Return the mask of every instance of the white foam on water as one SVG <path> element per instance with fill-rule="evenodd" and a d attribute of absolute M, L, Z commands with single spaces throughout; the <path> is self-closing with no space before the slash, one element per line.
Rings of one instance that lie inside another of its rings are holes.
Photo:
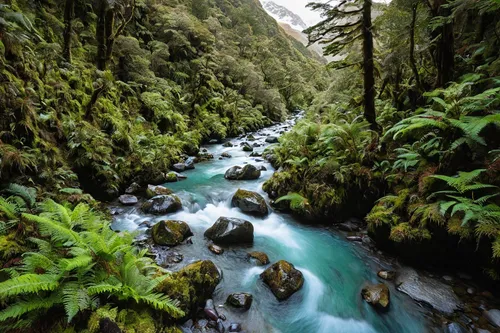
<path fill-rule="evenodd" d="M 247 286 L 254 282 L 257 278 L 257 276 L 261 274 L 265 269 L 265 268 L 256 266 L 256 267 L 249 268 L 245 273 L 243 278 L 242 283 L 243 286 Z"/>
<path fill-rule="evenodd" d="M 294 235 L 294 231 L 288 224 L 284 223 L 280 216 L 276 214 L 272 213 L 266 218 L 267 219 L 259 220 L 253 222 L 255 235 L 259 236 L 263 236 L 275 239 L 279 243 L 288 247 L 296 249 L 300 249 L 301 247 L 296 240 L 298 235 Z"/>

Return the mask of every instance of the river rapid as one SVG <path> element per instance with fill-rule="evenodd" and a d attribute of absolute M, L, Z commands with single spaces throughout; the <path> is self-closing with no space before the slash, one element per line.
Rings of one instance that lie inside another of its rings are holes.
<path fill-rule="evenodd" d="M 231 198 L 238 188 L 259 192 L 267 200 L 267 195 L 262 189 L 262 185 L 274 172 L 272 166 L 259 157 L 249 157 L 250 153 L 242 151 L 239 143 L 246 141 L 244 137 L 231 140 L 235 147 L 226 148 L 219 144 L 204 146 L 216 159 L 196 164 L 196 169 L 183 172 L 188 178 L 179 182 L 164 184 L 179 196 L 183 203 L 183 210 L 166 216 L 145 215 L 137 208 L 125 208 L 121 214 L 115 217 L 113 228 L 117 230 L 138 231 L 145 234 L 147 229 L 139 225 L 144 221 L 155 222 L 165 219 L 181 220 L 187 222 L 194 233 L 193 244 L 183 244 L 167 251 L 160 251 L 159 263 L 163 262 L 168 253 L 176 252 L 183 255 L 182 263 L 170 265 L 169 269 L 176 270 L 192 262 L 202 259 L 212 260 L 223 273 L 223 279 L 212 296 L 219 312 L 227 316 L 226 326 L 232 322 L 240 322 L 245 332 L 284 332 L 353 333 L 386 333 L 393 332 L 416 333 L 431 331 L 426 310 L 388 283 L 391 295 L 391 304 L 388 312 L 380 313 L 362 299 L 359 291 L 368 283 L 381 283 L 376 272 L 389 265 L 359 245 L 347 241 L 344 235 L 326 228 L 301 224 L 290 215 L 272 211 L 265 219 L 250 216 L 231 206 Z M 282 259 L 289 261 L 303 273 L 305 280 L 304 287 L 285 301 L 279 302 L 258 275 L 268 266 L 255 266 L 246 258 L 249 251 L 261 251 L 267 253 L 272 263 Z M 243 218 L 254 224 L 255 239 L 252 246 L 225 246 L 223 255 L 215 255 L 207 249 L 208 242 L 202 234 L 221 216 Z M 268 168 L 257 181 L 229 181 L 224 178 L 225 171 L 236 164 L 242 166 L 247 163 Z M 287 121 L 253 133 L 257 143 L 263 146 L 254 148 L 254 152 L 262 152 L 268 144 L 264 140 L 270 135 L 276 136 L 292 127 L 298 116 Z M 246 312 L 235 311 L 223 305 L 228 295 L 234 292 L 250 292 L 253 296 L 252 308 Z M 232 158 L 218 159 L 223 152 L 231 154 Z"/>

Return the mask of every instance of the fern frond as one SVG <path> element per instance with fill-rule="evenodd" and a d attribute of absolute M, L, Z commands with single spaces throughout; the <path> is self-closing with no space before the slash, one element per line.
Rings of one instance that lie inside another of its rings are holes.
<path fill-rule="evenodd" d="M 37 293 L 41 291 L 54 291 L 59 285 L 59 281 L 58 283 L 59 276 L 50 274 L 25 274 L 10 279 L 0 283 L 0 298 L 4 298 L 18 295 L 28 293 Z"/>
<path fill-rule="evenodd" d="M 41 297 L 35 296 L 23 301 L 19 301 L 11 305 L 2 311 L 0 313 L 0 322 L 5 321 L 9 319 L 14 319 L 18 318 L 27 313 L 38 310 L 45 310 L 49 309 L 59 303 L 60 299 L 57 295 L 53 295 L 49 297 Z"/>
<path fill-rule="evenodd" d="M 47 218 L 26 213 L 21 215 L 28 220 L 37 223 L 39 227 L 40 231 L 43 235 L 50 236 L 54 241 L 58 241 L 63 242 L 66 244 L 75 244 L 81 242 L 80 236 L 75 232 Z"/>

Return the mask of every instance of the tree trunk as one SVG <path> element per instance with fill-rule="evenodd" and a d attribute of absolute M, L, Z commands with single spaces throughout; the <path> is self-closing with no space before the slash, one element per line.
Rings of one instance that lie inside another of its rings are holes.
<path fill-rule="evenodd" d="M 369 123 L 372 130 L 381 131 L 376 121 L 375 98 L 375 89 L 373 53 L 373 41 L 371 15 L 371 8 L 372 4 L 371 0 L 365 0 L 363 8 L 363 21 L 362 25 L 363 43 L 363 59 L 364 81 L 364 116 Z"/>
<path fill-rule="evenodd" d="M 106 70 L 106 56 L 107 52 L 106 31 L 106 17 L 108 6 L 107 0 L 100 0 L 98 7 L 96 33 L 96 39 L 98 44 L 97 51 L 97 59 L 96 63 L 97 69 L 102 70 Z"/>
<path fill-rule="evenodd" d="M 106 50 L 105 61 L 108 62 L 111 57 L 113 47 L 114 43 L 114 25 L 115 17 L 114 10 L 112 9 L 108 9 L 106 13 L 105 31 L 106 45 Z"/>
<path fill-rule="evenodd" d="M 415 54 L 414 56 L 415 50 L 415 29 L 418 7 L 419 3 L 417 2 L 413 4 L 412 9 L 412 18 L 410 26 L 410 52 L 409 56 L 410 60 L 410 64 L 413 74 L 415 78 L 417 88 L 420 92 L 421 88 L 421 85 L 418 70 L 416 65 Z"/>
<path fill-rule="evenodd" d="M 438 73 L 436 83 L 436 87 L 442 87 L 444 86 L 453 79 L 454 63 L 454 41 L 453 22 L 449 22 L 444 24 L 433 32 L 432 37 L 433 40 L 437 40 L 437 44 L 435 48 L 435 58 L 437 71 Z M 439 0 L 434 2 L 432 10 L 434 17 L 439 16 L 448 17 L 450 14 L 450 9 L 442 7 L 447 2 L 443 0 Z"/>
<path fill-rule="evenodd" d="M 72 27 L 72 23 L 74 15 L 74 8 L 75 4 L 74 0 L 66 0 L 65 5 L 64 15 L 64 19 L 65 27 L 63 35 L 64 42 L 63 55 L 64 59 L 69 63 L 71 63 L 71 49 Z"/>

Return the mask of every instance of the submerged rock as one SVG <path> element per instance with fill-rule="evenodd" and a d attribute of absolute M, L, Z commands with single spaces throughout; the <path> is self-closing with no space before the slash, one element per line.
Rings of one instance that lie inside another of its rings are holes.
<path fill-rule="evenodd" d="M 136 196 L 125 194 L 126 195 L 121 195 L 119 198 L 119 202 L 123 205 L 127 206 L 131 206 L 137 204 L 138 202 L 138 200 Z"/>
<path fill-rule="evenodd" d="M 159 185 L 148 185 L 147 189 L 146 190 L 146 197 L 149 199 L 159 195 L 169 195 L 173 193 L 171 190 L 163 186 Z"/>
<path fill-rule="evenodd" d="M 223 147 L 233 147 L 233 145 L 229 140 L 227 143 L 226 141 L 223 145 Z"/>
<path fill-rule="evenodd" d="M 159 215 L 176 212 L 182 208 L 182 204 L 180 200 L 177 196 L 173 195 L 160 195 L 152 198 L 147 201 L 142 205 L 141 209 L 146 213 Z"/>
<path fill-rule="evenodd" d="M 251 294 L 247 293 L 234 293 L 229 295 L 226 301 L 226 303 L 227 303 L 233 307 L 242 309 L 246 310 L 250 309 L 251 306 L 253 301 L 253 297 Z"/>
<path fill-rule="evenodd" d="M 278 143 L 278 138 L 274 136 L 270 136 L 266 138 L 265 142 L 270 143 Z"/>
<path fill-rule="evenodd" d="M 390 293 L 388 287 L 384 284 L 380 283 L 382 284 L 370 285 L 363 288 L 361 294 L 365 301 L 376 307 L 382 308 L 384 309 L 388 307 L 390 303 Z"/>
<path fill-rule="evenodd" d="M 157 245 L 174 246 L 181 244 L 188 237 L 193 235 L 189 226 L 186 222 L 173 220 L 168 220 L 164 221 L 161 221 L 153 226 L 152 231 L 152 236 L 154 241 Z"/>
<path fill-rule="evenodd" d="M 171 298 L 179 301 L 179 308 L 184 311 L 187 317 L 191 314 L 196 313 L 198 307 L 204 307 L 206 299 L 210 299 L 216 287 L 220 283 L 221 276 L 218 269 L 212 261 L 207 260 L 195 262 L 170 275 L 158 285 L 158 291 L 164 293 Z"/>
<path fill-rule="evenodd" d="M 402 292 L 408 295 L 416 301 L 426 303 L 435 309 L 444 313 L 450 314 L 461 307 L 461 303 L 451 287 L 438 280 L 418 274 L 414 269 L 408 268 L 404 268 L 399 271 L 396 281 L 397 289 Z"/>
<path fill-rule="evenodd" d="M 223 152 L 221 155 L 221 157 L 228 158 L 232 158 L 232 154 L 231 156 L 228 152 Z"/>
<path fill-rule="evenodd" d="M 217 255 L 220 255 L 224 253 L 224 249 L 214 244 L 210 244 L 208 247 L 209 250 L 213 253 Z"/>
<path fill-rule="evenodd" d="M 248 257 L 252 259 L 254 259 L 254 261 L 260 265 L 266 265 L 270 262 L 268 257 L 266 253 L 257 251 L 253 251 L 253 252 L 248 253 Z"/>
<path fill-rule="evenodd" d="M 252 243 L 254 236 L 254 229 L 253 225 L 249 222 L 245 220 L 241 219 L 224 217 L 220 217 L 210 228 L 205 231 L 204 235 L 216 243 L 225 244 L 231 244 Z"/>
<path fill-rule="evenodd" d="M 261 171 L 259 170 L 254 166 L 250 164 L 248 164 L 243 167 L 243 168 L 239 166 L 234 166 L 226 171 L 225 175 L 224 177 L 229 180 L 252 180 L 257 179 L 261 176 Z"/>
<path fill-rule="evenodd" d="M 252 214 L 260 216 L 264 216 L 268 214 L 268 208 L 265 199 L 258 193 L 241 189 L 238 189 L 231 200 L 232 206 L 240 208 L 243 212 Z"/>
<path fill-rule="evenodd" d="M 303 274 L 299 270 L 295 269 L 294 265 L 282 259 L 265 270 L 260 276 L 269 287 L 278 300 L 284 300 L 288 298 L 302 287 L 304 282 Z"/>

